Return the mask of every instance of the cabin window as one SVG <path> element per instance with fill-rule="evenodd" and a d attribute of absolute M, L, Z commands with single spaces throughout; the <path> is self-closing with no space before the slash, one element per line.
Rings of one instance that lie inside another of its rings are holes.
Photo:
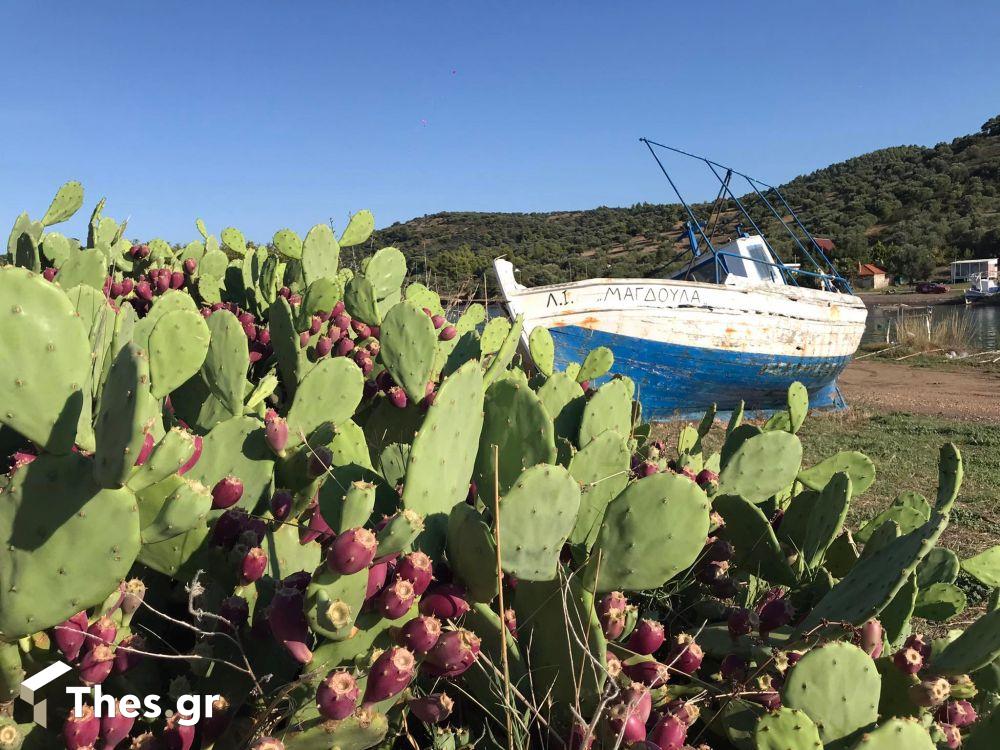
<path fill-rule="evenodd" d="M 751 262 L 756 271 L 756 275 L 760 280 L 769 281 L 776 283 L 782 283 L 779 269 L 770 264 L 774 263 L 773 257 L 764 245 L 760 244 L 750 244 L 745 247 L 752 260 L 760 262 Z"/>

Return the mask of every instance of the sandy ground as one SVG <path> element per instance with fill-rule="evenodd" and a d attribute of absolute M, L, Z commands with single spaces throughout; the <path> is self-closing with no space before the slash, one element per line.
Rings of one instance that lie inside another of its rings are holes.
<path fill-rule="evenodd" d="M 908 365 L 867 360 L 852 361 L 838 380 L 847 404 L 873 411 L 894 411 L 929 415 L 966 421 L 1000 424 L 1000 374 L 971 371 L 945 371 L 912 367 Z"/>

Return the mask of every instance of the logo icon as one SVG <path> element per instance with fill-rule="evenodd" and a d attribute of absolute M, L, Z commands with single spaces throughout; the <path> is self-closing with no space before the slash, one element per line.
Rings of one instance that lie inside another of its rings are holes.
<path fill-rule="evenodd" d="M 65 662 L 57 661 L 22 681 L 20 685 L 20 698 L 33 707 L 33 722 L 42 727 L 47 727 L 47 700 L 54 688 L 53 683 L 61 683 L 61 678 L 73 669 Z"/>

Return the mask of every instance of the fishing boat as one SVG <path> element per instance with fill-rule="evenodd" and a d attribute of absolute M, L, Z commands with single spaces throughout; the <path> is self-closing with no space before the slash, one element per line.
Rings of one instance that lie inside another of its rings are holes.
<path fill-rule="evenodd" d="M 964 300 L 966 304 L 972 304 L 981 303 L 988 300 L 997 300 L 1000 296 L 1000 286 L 995 280 L 975 273 L 971 278 L 971 285 L 964 295 Z"/>
<path fill-rule="evenodd" d="M 554 339 L 557 365 L 581 362 L 591 348 L 606 346 L 615 354 L 614 372 L 632 379 L 646 419 L 665 420 L 694 416 L 715 404 L 721 412 L 737 408 L 742 400 L 747 410 L 767 413 L 784 407 L 789 384 L 800 380 L 809 391 L 811 408 L 838 409 L 846 407 L 836 380 L 860 344 L 868 311 L 776 188 L 707 159 L 642 139 L 652 152 L 691 219 L 685 225 L 690 260 L 667 278 L 600 278 L 529 288 L 518 283 L 514 264 L 503 258 L 494 260 L 494 268 L 509 316 L 523 315 L 525 351 L 529 334 L 537 326 L 547 327 Z M 737 207 L 752 229 L 719 244 L 682 198 L 656 150 L 666 149 L 706 162 L 721 182 L 720 198 Z M 755 196 L 791 234 L 803 263 L 784 264 L 752 217 L 745 199 L 734 194 L 732 184 L 736 176 L 748 180 Z"/>

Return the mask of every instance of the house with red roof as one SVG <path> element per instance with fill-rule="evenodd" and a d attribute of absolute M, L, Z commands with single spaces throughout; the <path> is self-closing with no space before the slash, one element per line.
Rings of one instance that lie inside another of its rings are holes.
<path fill-rule="evenodd" d="M 877 289 L 889 286 L 889 277 L 886 271 L 873 264 L 868 263 L 864 264 L 858 263 L 856 286 L 862 289 Z"/>

